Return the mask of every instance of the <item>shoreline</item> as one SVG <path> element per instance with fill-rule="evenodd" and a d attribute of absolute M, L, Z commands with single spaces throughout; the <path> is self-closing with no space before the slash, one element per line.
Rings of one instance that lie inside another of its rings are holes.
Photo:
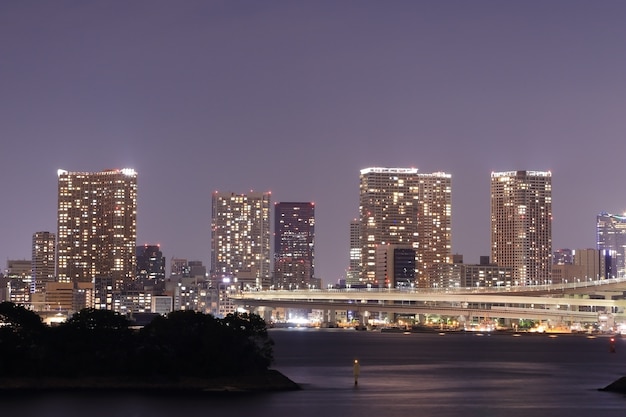
<path fill-rule="evenodd" d="M 0 377 L 0 394 L 9 392 L 13 393 L 20 392 L 27 393 L 61 391 L 87 391 L 94 392 L 121 391 L 166 394 L 178 394 L 195 393 L 199 394 L 220 393 L 253 393 L 301 390 L 300 386 L 278 371 L 271 369 L 261 374 L 202 378 L 181 376 L 172 378 L 121 376 L 61 377 L 48 376 L 38 377 Z"/>
<path fill-rule="evenodd" d="M 622 394 L 626 394 L 626 376 L 624 376 L 615 381 L 607 386 L 603 388 L 600 388 L 599 391 L 604 391 Z"/>

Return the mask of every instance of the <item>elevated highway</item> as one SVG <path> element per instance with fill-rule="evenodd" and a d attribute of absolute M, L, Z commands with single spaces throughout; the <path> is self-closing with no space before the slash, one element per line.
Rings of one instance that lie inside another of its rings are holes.
<path fill-rule="evenodd" d="M 512 319 L 529 319 L 552 320 L 556 322 L 597 322 L 599 315 L 610 313 L 616 322 L 626 322 L 626 301 L 623 296 L 626 289 L 626 279 L 607 280 L 565 283 L 554 285 L 542 285 L 519 287 L 455 289 L 438 290 L 410 289 L 351 288 L 320 290 L 279 290 L 240 292 L 231 295 L 232 301 L 246 309 L 253 309 L 257 307 L 311 309 L 332 311 L 381 312 L 411 314 L 436 314 L 448 316 L 481 317 Z"/>

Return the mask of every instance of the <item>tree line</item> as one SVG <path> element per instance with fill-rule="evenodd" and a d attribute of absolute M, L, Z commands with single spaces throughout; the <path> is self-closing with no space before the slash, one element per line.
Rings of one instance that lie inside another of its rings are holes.
<path fill-rule="evenodd" d="M 55 326 L 47 326 L 37 314 L 23 307 L 4 301 L 0 306 L 0 376 L 58 376 L 63 377 L 106 376 L 170 377 L 183 376 L 206 377 L 225 376 L 261 373 L 267 370 L 273 360 L 273 341 L 269 338 L 265 321 L 257 314 L 235 313 L 222 318 L 193 311 L 174 311 L 165 316 L 158 316 L 147 325 L 138 330 L 132 328 L 130 320 L 125 316 L 108 310 L 84 309 L 71 316 L 67 321 Z"/>

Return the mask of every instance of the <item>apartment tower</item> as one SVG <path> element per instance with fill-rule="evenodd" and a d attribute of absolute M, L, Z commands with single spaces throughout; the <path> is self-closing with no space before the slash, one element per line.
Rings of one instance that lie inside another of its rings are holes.
<path fill-rule="evenodd" d="M 426 281 L 428 268 L 438 263 L 451 263 L 451 175 L 446 173 L 419 174 L 415 168 L 383 168 L 376 167 L 360 170 L 360 209 L 361 272 L 360 282 L 379 287 L 386 286 L 376 278 L 376 256 L 377 246 L 390 244 L 412 247 L 416 251 L 415 273 L 418 286 L 429 286 Z"/>
<path fill-rule="evenodd" d="M 232 280 L 241 288 L 268 288 L 270 281 L 270 193 L 254 192 L 247 194 L 240 194 L 220 192 L 214 192 L 212 196 L 211 268 L 211 277 L 219 282 L 224 278 Z"/>
<path fill-rule="evenodd" d="M 491 255 L 493 262 L 499 266 L 512 268 L 512 285 L 533 285 L 549 283 L 551 278 L 552 240 L 552 196 L 551 173 L 540 171 L 511 171 L 507 172 L 492 172 L 491 177 Z"/>
<path fill-rule="evenodd" d="M 315 205 L 311 202 L 281 202 L 274 205 L 274 285 L 278 288 L 296 288 L 305 289 L 319 286 L 314 278 L 315 213 Z"/>
<path fill-rule="evenodd" d="M 57 279 L 61 282 L 90 282 L 100 279 L 107 281 L 115 289 L 122 289 L 135 279 L 136 261 L 137 173 L 132 169 L 117 169 L 98 172 L 70 172 L 63 170 L 58 171 Z"/>

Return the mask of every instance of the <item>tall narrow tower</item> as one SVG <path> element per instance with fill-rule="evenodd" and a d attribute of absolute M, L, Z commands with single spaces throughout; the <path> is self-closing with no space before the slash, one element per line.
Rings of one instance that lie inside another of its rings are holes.
<path fill-rule="evenodd" d="M 122 169 L 97 172 L 70 172 L 63 170 L 58 170 L 58 192 L 57 273 L 59 282 L 91 282 L 97 278 L 110 279 L 115 289 L 120 289 L 134 280 L 136 267 L 136 237 L 137 173 L 131 169 Z"/>
<path fill-rule="evenodd" d="M 315 213 L 315 204 L 310 202 L 281 202 L 274 205 L 274 285 L 279 288 L 296 288 L 305 289 L 317 285 L 314 274 Z"/>
<path fill-rule="evenodd" d="M 361 263 L 362 273 L 360 278 L 361 282 L 378 286 L 385 286 L 385 282 L 379 282 L 376 278 L 376 253 L 378 245 L 391 245 L 411 246 L 416 252 L 416 277 L 418 285 L 425 286 L 426 271 L 436 263 L 449 263 L 451 259 L 451 175 L 444 173 L 420 174 L 413 168 L 367 168 L 360 171 L 360 219 Z"/>
<path fill-rule="evenodd" d="M 247 194 L 224 193 L 216 192 L 212 194 L 211 272 L 212 279 L 233 278 L 241 287 L 260 288 L 267 288 L 270 283 L 270 221 L 269 217 L 270 205 L 270 193 L 255 192 Z"/>
<path fill-rule="evenodd" d="M 540 171 L 511 171 L 507 172 L 492 172 L 491 177 L 491 254 L 493 262 L 500 266 L 513 268 L 512 279 L 516 285 L 534 285 L 548 283 L 551 275 L 552 239 L 552 196 L 551 173 Z"/>
<path fill-rule="evenodd" d="M 361 274 L 361 253 L 362 249 L 360 231 L 360 223 L 358 219 L 350 221 L 349 238 L 349 268 L 346 275 L 346 284 L 352 285 L 359 284 L 359 278 Z"/>

